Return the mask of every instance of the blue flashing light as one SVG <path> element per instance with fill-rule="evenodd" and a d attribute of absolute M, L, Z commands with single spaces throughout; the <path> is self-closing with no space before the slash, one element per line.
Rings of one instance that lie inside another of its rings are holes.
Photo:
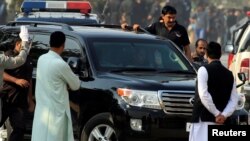
<path fill-rule="evenodd" d="M 44 1 L 35 2 L 37 1 L 33 2 L 30 2 L 26 1 L 24 2 L 23 3 L 21 7 L 21 11 L 25 13 L 28 13 L 32 11 L 42 11 L 46 9 L 46 2 Z"/>

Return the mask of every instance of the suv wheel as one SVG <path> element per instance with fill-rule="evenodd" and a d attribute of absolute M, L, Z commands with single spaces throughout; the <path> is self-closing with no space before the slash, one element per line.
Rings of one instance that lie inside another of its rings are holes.
<path fill-rule="evenodd" d="M 118 141 L 118 133 L 114 126 L 111 116 L 109 113 L 102 113 L 95 116 L 88 121 L 84 127 L 81 133 L 81 140 L 79 141 Z"/>

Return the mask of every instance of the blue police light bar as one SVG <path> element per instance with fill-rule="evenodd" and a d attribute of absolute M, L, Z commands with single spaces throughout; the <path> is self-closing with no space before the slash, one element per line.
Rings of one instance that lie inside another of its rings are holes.
<path fill-rule="evenodd" d="M 46 3 L 41 1 L 42 2 L 26 2 L 24 1 L 21 7 L 21 11 L 27 13 L 34 11 L 45 11 L 46 7 Z"/>
<path fill-rule="evenodd" d="M 87 1 L 24 1 L 22 4 L 21 8 L 21 12 L 27 13 L 40 11 L 43 12 L 79 12 L 84 14 L 88 14 L 91 13 L 91 8 L 92 10 L 91 4 Z"/>

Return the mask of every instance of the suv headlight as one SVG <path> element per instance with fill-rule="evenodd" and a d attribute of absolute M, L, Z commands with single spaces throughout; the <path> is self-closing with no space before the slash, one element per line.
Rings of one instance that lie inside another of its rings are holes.
<path fill-rule="evenodd" d="M 161 108 L 158 97 L 157 92 L 158 91 L 150 91 L 134 90 L 130 89 L 118 88 L 117 91 L 118 95 L 122 97 L 122 99 L 130 105 L 132 106 L 143 107 L 155 109 L 161 109 Z"/>
<path fill-rule="evenodd" d="M 240 92 L 239 97 L 238 104 L 236 110 L 239 110 L 244 108 L 245 100 L 246 102 L 245 95 L 241 93 Z"/>

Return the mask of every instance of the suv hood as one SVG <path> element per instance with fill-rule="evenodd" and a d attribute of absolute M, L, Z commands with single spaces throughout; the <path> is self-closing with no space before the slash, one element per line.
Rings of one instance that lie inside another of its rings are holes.
<path fill-rule="evenodd" d="M 155 73 L 139 73 L 141 74 L 135 73 L 126 73 L 128 74 L 120 73 L 100 73 L 97 78 L 101 81 L 101 85 L 102 84 L 113 86 L 124 87 L 137 89 L 152 90 L 178 89 L 187 90 L 194 90 L 195 86 L 196 75 L 192 74 L 177 74 L 161 73 L 163 74 Z M 102 82 L 105 81 L 107 82 Z"/>

